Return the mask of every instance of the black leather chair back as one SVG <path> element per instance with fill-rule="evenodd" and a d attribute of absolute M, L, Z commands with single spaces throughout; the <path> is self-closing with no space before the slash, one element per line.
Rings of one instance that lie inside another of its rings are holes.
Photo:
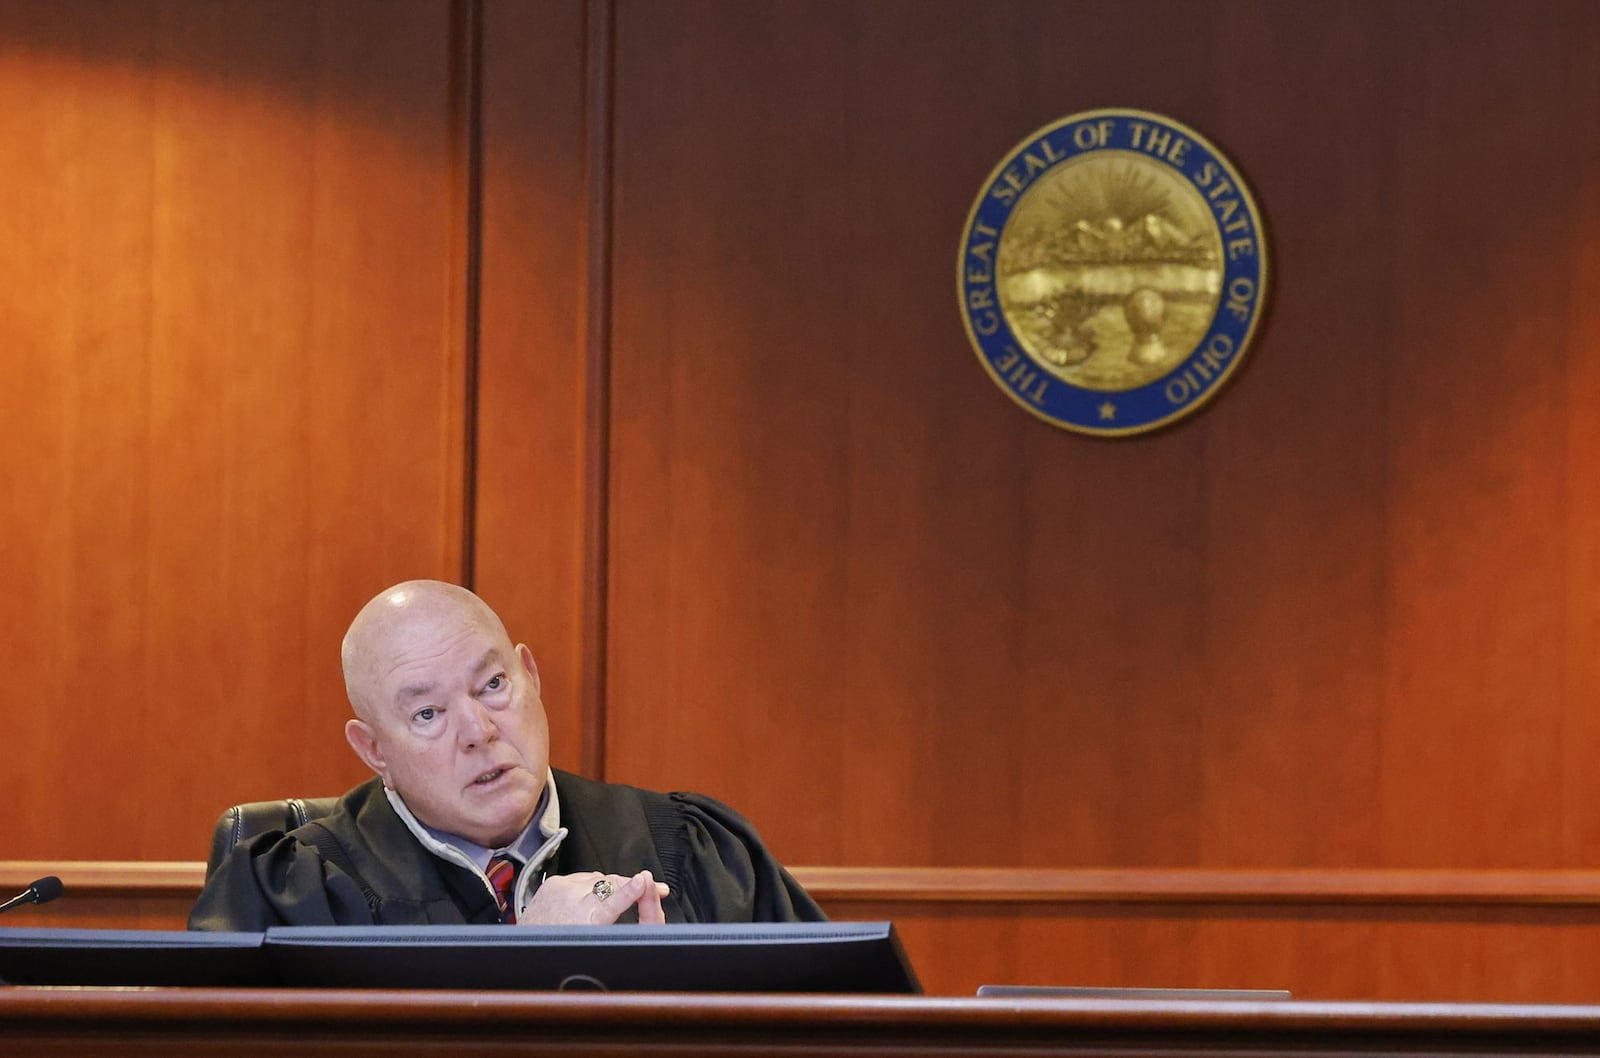
<path fill-rule="evenodd" d="M 257 835 L 271 831 L 288 831 L 330 814 L 338 799 L 334 797 L 298 798 L 244 803 L 232 806 L 224 812 L 215 827 L 206 872 L 208 879 L 235 845 Z"/>

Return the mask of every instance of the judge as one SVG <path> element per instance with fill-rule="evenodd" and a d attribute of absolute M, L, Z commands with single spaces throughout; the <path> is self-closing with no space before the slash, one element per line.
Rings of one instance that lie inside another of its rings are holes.
<path fill-rule="evenodd" d="M 358 612 L 343 641 L 343 671 L 354 716 L 345 726 L 346 740 L 376 776 L 343 796 L 329 816 L 291 831 L 263 834 L 236 847 L 207 882 L 188 921 L 191 929 L 258 931 L 274 925 L 328 925 L 492 923 L 575 924 L 821 920 L 820 908 L 765 849 L 755 832 L 735 811 L 707 797 L 595 782 L 549 768 L 547 722 L 536 664 L 526 644 L 513 645 L 498 616 L 465 588 L 436 581 L 411 581 L 382 592 Z"/>

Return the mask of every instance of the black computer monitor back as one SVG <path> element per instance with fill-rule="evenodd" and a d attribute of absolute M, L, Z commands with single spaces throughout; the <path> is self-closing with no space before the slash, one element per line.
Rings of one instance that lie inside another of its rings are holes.
<path fill-rule="evenodd" d="M 261 933 L 246 933 L 58 928 L 54 929 L 0 929 L 0 982 L 16 985 L 157 986 L 236 986 L 272 984 L 274 975 L 262 951 Z"/>
<path fill-rule="evenodd" d="M 268 930 L 263 948 L 282 982 L 289 986 L 545 990 L 914 993 L 921 989 L 890 922 L 848 923 L 531 927 L 481 926 L 278 928 Z"/>

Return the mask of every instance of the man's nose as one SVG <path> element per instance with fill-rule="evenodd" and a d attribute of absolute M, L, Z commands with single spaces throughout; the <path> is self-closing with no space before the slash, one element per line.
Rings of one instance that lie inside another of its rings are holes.
<path fill-rule="evenodd" d="M 472 698 L 467 698 L 459 711 L 462 719 L 458 732 L 459 737 L 464 745 L 471 746 L 492 740 L 497 737 L 498 731 L 492 715 L 483 704 Z"/>

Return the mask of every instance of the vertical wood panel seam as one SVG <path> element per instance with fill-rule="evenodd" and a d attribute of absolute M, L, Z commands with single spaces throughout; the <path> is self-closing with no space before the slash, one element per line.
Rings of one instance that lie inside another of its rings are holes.
<path fill-rule="evenodd" d="M 585 374 L 584 547 L 580 568 L 582 575 L 580 760 L 585 775 L 605 779 L 607 674 L 611 376 L 610 322 L 612 233 L 611 200 L 614 68 L 612 0 L 588 0 L 585 13 L 585 140 L 584 149 L 586 209 L 584 239 L 585 266 L 582 302 Z"/>
<path fill-rule="evenodd" d="M 459 215 L 452 218 L 459 226 L 460 249 L 449 264 L 455 272 L 451 284 L 459 291 L 460 305 L 450 324 L 461 345 L 460 470 L 458 524 L 460 535 L 458 578 L 461 584 L 472 589 L 475 577 L 477 442 L 479 413 L 479 375 L 481 312 L 483 157 L 482 81 L 482 0 L 456 0 L 451 10 L 451 158 L 453 191 Z"/>
<path fill-rule="evenodd" d="M 1375 862 L 1384 867 L 1403 861 L 1390 847 L 1390 835 L 1396 818 L 1387 805 L 1385 772 L 1390 758 L 1387 748 L 1394 730 L 1389 721 L 1401 699 L 1395 688 L 1397 666 L 1394 633 L 1398 600 L 1395 593 L 1397 532 L 1395 491 L 1399 484 L 1395 444 L 1402 435 L 1394 428 L 1396 372 L 1386 370 L 1378 387 L 1376 414 L 1381 434 L 1378 444 L 1377 527 L 1372 546 L 1377 567 L 1375 615 L 1379 669 L 1372 744 L 1374 767 L 1368 778 L 1376 818 L 1368 850 Z M 1392 120 L 1379 125 L 1382 170 L 1373 183 L 1377 211 L 1380 216 L 1396 216 L 1397 185 L 1405 178 L 1400 159 L 1404 146 Z M 1384 53 L 1381 63 L 1383 90 L 1389 98 L 1398 98 L 1404 86 L 1397 82 L 1396 71 L 1406 67 L 1396 54 L 1402 50 L 1403 26 L 1401 17 L 1392 10 L 1377 16 Z M 1399 353 L 1399 334 L 1402 314 L 1397 294 L 1391 291 L 1378 324 L 1387 347 L 1382 351 L 1386 362 L 1393 365 Z M 1379 259 L 1397 265 L 1400 229 L 1392 226 L 1387 233 L 1390 242 Z"/>

